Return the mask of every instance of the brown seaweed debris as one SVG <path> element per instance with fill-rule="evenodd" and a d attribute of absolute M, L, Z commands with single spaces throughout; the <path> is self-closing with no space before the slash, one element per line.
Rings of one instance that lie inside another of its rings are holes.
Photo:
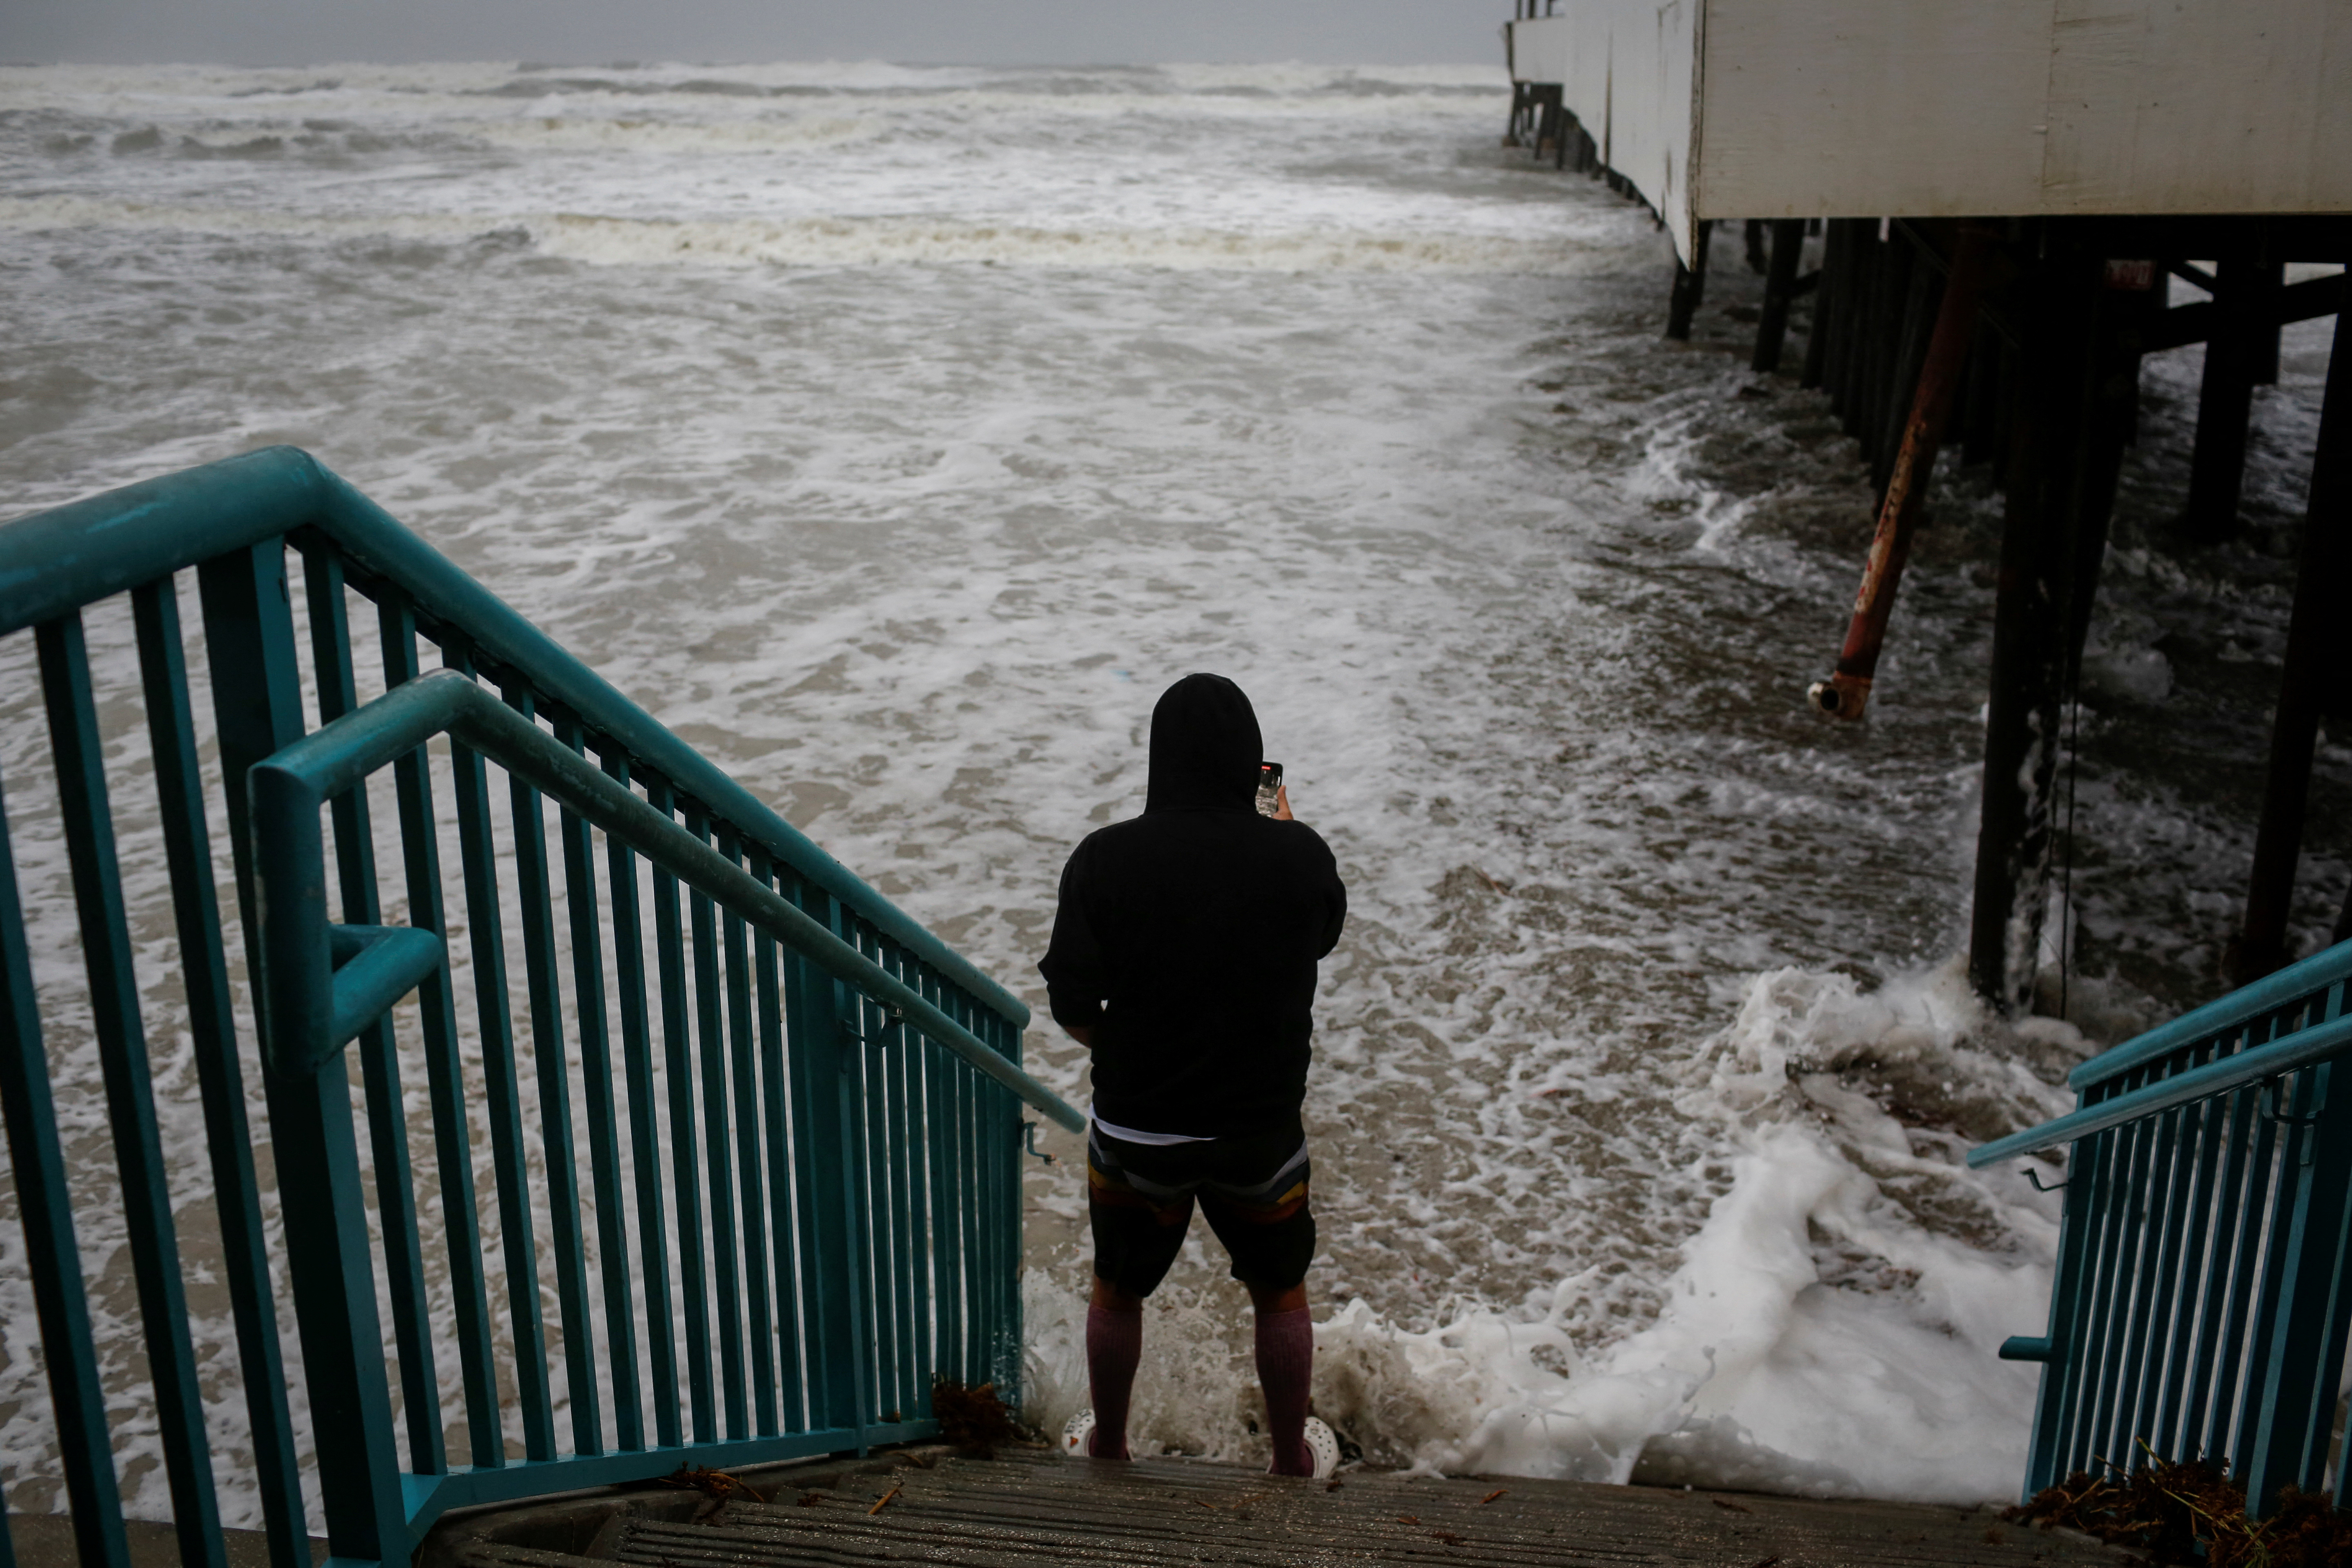
<path fill-rule="evenodd" d="M 1012 1416 L 992 1382 L 974 1388 L 945 1378 L 935 1381 L 932 1390 L 932 1411 L 940 1426 L 941 1439 L 967 1457 L 993 1459 L 997 1447 L 1016 1441 L 1017 1435 Z"/>
<path fill-rule="evenodd" d="M 2283 1488 L 2279 1510 L 2260 1522 L 2247 1519 L 2243 1489 L 2210 1461 L 2168 1461 L 2150 1455 L 2148 1463 L 2126 1476 L 2104 1460 L 2108 1478 L 2080 1471 L 2001 1515 L 2011 1521 L 2068 1527 L 2140 1552 L 2158 1564 L 2203 1564 L 2207 1568 L 2336 1568 L 2352 1562 L 2352 1514 L 2336 1510 L 2327 1498 Z"/>
<path fill-rule="evenodd" d="M 762 1494 L 740 1479 L 718 1469 L 682 1465 L 677 1470 L 656 1479 L 657 1484 L 678 1489 L 698 1490 L 719 1501 L 735 1497 L 762 1502 L 766 1500 Z"/>

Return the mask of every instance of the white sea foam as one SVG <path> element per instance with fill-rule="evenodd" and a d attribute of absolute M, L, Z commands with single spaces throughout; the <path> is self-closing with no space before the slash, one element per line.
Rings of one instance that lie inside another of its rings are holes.
<path fill-rule="evenodd" d="M 1954 1161 L 1958 1144 L 1908 1131 L 1826 1070 L 1861 1058 L 1979 1077 L 1978 1089 L 2053 1113 L 2065 1099 L 2028 1072 L 1992 1068 L 1969 1046 L 1989 1026 L 1950 966 L 1864 995 L 1846 977 L 1783 970 L 1757 977 L 1733 1024 L 1693 1058 L 1685 1104 L 1694 1117 L 1720 1123 L 1730 1180 L 1663 1287 L 1663 1308 L 1646 1327 L 1592 1353 L 1570 1327 L 1596 1271 L 1570 1275 L 1511 1312 L 1476 1305 L 1422 1331 L 1403 1330 L 1356 1298 L 1318 1321 L 1316 1406 L 1374 1460 L 1426 1470 L 1742 1488 L 1822 1496 L 1900 1496 L 1968 1503 L 2000 1495 L 2021 1471 L 2034 1373 L 1993 1354 L 2045 1299 L 2056 1235 L 2054 1205 L 2010 1180 L 1972 1177 Z M 1256 1409 L 1223 1393 L 1249 1376 L 1238 1348 L 1197 1300 L 1150 1315 L 1136 1426 L 1146 1441 L 1186 1451 L 1247 1455 Z M 1073 1296 L 1032 1275 L 1033 1398 L 1048 1422 L 1085 1402 L 1081 1324 Z M 1888 1192 L 1891 1176 L 1969 1205 L 2011 1233 L 2008 1247 L 1988 1250 L 1932 1228 Z M 2062 1048 L 2081 1046 L 2065 1026 L 2040 1026 Z"/>

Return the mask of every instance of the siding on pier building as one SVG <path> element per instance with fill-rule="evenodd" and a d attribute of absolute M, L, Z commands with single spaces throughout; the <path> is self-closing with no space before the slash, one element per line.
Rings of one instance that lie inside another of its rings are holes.
<path fill-rule="evenodd" d="M 1560 84 L 1564 104 L 1667 223 L 1685 256 L 1701 218 L 2352 212 L 2352 0 L 1559 0 L 1562 15 L 1509 23 L 1508 55 L 1516 81 Z"/>

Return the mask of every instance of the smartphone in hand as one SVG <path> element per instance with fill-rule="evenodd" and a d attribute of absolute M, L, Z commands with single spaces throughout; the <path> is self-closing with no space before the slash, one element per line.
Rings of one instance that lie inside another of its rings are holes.
<path fill-rule="evenodd" d="M 1276 816 L 1279 810 L 1279 795 L 1284 782 L 1284 770 L 1281 763 L 1261 762 L 1255 805 L 1260 815 L 1270 817 Z"/>

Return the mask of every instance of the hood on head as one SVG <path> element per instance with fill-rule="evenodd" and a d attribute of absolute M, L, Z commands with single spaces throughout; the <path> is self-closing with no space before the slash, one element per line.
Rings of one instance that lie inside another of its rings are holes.
<path fill-rule="evenodd" d="M 1160 698 L 1152 715 L 1146 810 L 1191 809 L 1253 809 L 1264 742 L 1250 700 L 1235 683 L 1221 676 L 1201 673 L 1181 678 Z"/>

